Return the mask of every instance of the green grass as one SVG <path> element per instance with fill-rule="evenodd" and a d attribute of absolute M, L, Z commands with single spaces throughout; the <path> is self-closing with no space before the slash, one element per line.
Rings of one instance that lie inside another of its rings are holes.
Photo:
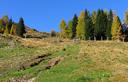
<path fill-rule="evenodd" d="M 65 52 L 66 51 L 61 50 L 61 49 L 60 47 L 60 51 L 55 51 L 59 49 L 56 49 L 56 46 L 54 49 L 54 46 L 51 46 L 47 49 L 44 48 L 46 47 L 31 47 L 33 48 L 28 47 L 24 47 L 20 45 L 18 45 L 12 48 L 8 48 L 10 47 L 7 45 L 5 46 L 4 44 L 4 46 L 0 48 L 0 82 L 2 81 L 2 82 L 12 78 L 17 78 L 24 77 L 25 75 L 26 79 L 31 79 L 29 78 L 35 77 L 42 71 L 44 71 L 44 68 L 47 63 L 48 63 L 49 59 L 59 56 L 61 53 L 61 56 L 64 56 Z M 47 58 L 46 60 L 42 61 L 39 65 L 25 69 L 26 70 L 18 70 L 18 66 L 19 67 L 21 63 L 25 62 L 27 60 L 33 59 L 35 57 L 39 55 L 43 54 L 45 53 L 51 53 L 52 55 L 48 57 Z M 69 46 L 65 46 L 66 50 L 68 47 Z"/>
<path fill-rule="evenodd" d="M 64 61 L 63 61 L 58 65 L 51 69 L 46 71 L 41 71 L 43 72 L 39 74 L 37 78 L 36 82 L 44 82 L 42 81 L 48 82 L 52 82 L 50 81 L 55 82 L 91 82 L 99 80 L 97 81 L 101 82 L 107 82 L 109 77 L 111 76 L 111 72 L 103 70 L 94 70 L 96 69 L 89 70 L 87 69 L 92 68 L 88 65 L 92 64 L 92 65 L 96 63 L 94 62 L 93 61 L 89 56 L 85 56 L 87 57 L 81 59 L 81 61 L 77 61 L 77 59 L 76 58 L 79 53 L 80 47 L 81 46 L 76 45 L 71 47 L 66 48 L 67 50 L 65 52 L 63 51 L 57 53 L 60 54 L 60 55 L 65 57 Z M 82 65 L 85 66 L 84 68 L 84 72 L 83 69 L 81 72 L 81 67 Z M 69 54 L 68 55 L 68 56 L 65 55 Z"/>
<path fill-rule="evenodd" d="M 6 47 L 6 46 L 0 48 L 0 76 L 1 74 L 0 78 L 0 82 L 3 81 L 7 80 L 11 78 L 17 77 L 21 77 L 25 76 L 30 77 L 36 76 L 42 69 L 43 67 L 42 65 L 46 64 L 46 62 L 47 60 L 42 62 L 41 65 L 36 66 L 31 68 L 29 68 L 25 70 L 19 70 L 18 72 L 18 69 L 20 65 L 21 64 L 30 59 L 32 59 L 37 56 L 48 52 L 51 52 L 51 49 L 48 50 L 41 48 L 36 47 L 32 48 L 24 47 L 20 45 L 17 45 L 17 46 L 13 48 L 9 48 L 9 46 Z"/>
<path fill-rule="evenodd" d="M 77 82 L 91 82 L 95 81 L 102 82 L 108 82 L 108 78 L 111 77 L 111 73 L 107 71 L 103 70 L 93 70 L 95 71 L 88 72 L 83 76 L 81 76 L 78 80 L 77 78 Z"/>
<path fill-rule="evenodd" d="M 119 72 L 114 70 L 118 70 L 126 72 L 127 67 L 122 68 L 118 67 L 117 67 L 114 65 L 120 64 L 124 64 L 124 61 L 126 66 L 128 64 L 124 55 L 127 52 L 121 52 L 121 50 L 127 50 L 128 46 L 127 46 L 123 43 L 117 43 L 119 44 L 112 42 L 84 42 L 84 43 L 77 45 L 71 46 L 67 48 L 66 47 L 66 51 L 62 51 L 55 53 L 58 55 L 63 56 L 65 57 L 63 61 L 61 61 L 58 65 L 54 67 L 49 70 L 43 71 L 37 76 L 36 82 L 73 82 L 116 82 L 116 81 L 112 79 L 115 79 L 117 77 L 115 73 L 115 72 L 119 74 L 122 77 L 118 80 L 122 80 L 126 79 L 122 74 L 118 73 Z M 82 48 L 83 53 L 79 53 L 81 48 Z"/>
<path fill-rule="evenodd" d="M 50 70 L 42 71 L 43 72 L 39 74 L 37 78 L 36 82 L 41 82 L 43 81 L 48 82 L 52 82 L 50 81 L 55 82 L 67 82 L 70 78 L 68 77 L 70 77 L 69 73 L 70 74 L 76 69 L 80 66 L 78 64 L 74 59 L 74 57 L 77 53 L 78 55 L 79 50 L 79 46 L 77 45 L 73 46 L 68 46 L 64 49 L 66 49 L 66 51 L 61 51 L 57 53 L 54 54 L 58 55 L 63 56 L 65 57 L 64 61 L 60 62 L 58 65 L 51 69 Z M 41 78 L 42 77 L 44 78 Z"/>
<path fill-rule="evenodd" d="M 128 64 L 127 58 L 128 58 L 127 52 L 128 53 L 127 48 L 128 50 L 128 43 L 116 42 L 96 42 L 86 41 L 79 44 L 63 44 L 64 46 L 63 48 L 56 51 L 57 50 L 53 50 L 54 47 L 53 46 L 47 49 L 39 47 L 28 48 L 26 47 L 18 46 L 14 48 L 2 47 L 0 49 L 0 73 L 4 74 L 0 77 L 0 81 L 5 81 L 11 78 L 15 78 L 22 77 L 26 76 L 27 79 L 31 79 L 32 77 L 36 77 L 36 78 L 35 82 L 116 82 L 118 81 L 123 82 L 127 82 L 128 80 L 127 78 L 128 76 L 126 73 L 128 72 L 127 66 Z M 18 72 L 17 68 L 19 64 L 27 60 L 39 55 L 43 53 L 45 53 L 49 52 L 53 54 L 50 56 L 45 60 L 40 63 L 40 64 L 33 67 L 28 68 L 24 70 L 19 70 Z M 63 57 L 63 60 L 62 60 L 55 66 L 50 69 L 46 70 L 44 69 L 46 64 L 48 64 L 49 60 L 56 58 L 57 57 Z M 79 52 L 82 51 L 82 53 Z M 60 45 L 59 43 L 58 46 Z M 56 46 L 58 45 L 53 45 Z M 12 68 L 11 66 L 12 64 Z"/>

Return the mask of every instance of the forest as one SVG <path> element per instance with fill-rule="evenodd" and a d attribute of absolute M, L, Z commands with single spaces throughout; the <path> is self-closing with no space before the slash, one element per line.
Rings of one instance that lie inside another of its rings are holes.
<path fill-rule="evenodd" d="M 62 20 L 60 24 L 60 30 L 61 28 L 60 36 L 64 38 L 76 38 L 76 37 L 80 39 L 87 40 L 107 40 L 105 39 L 110 40 L 119 40 L 123 41 L 121 40 L 127 41 L 128 37 L 128 11 L 125 12 L 125 17 L 123 22 L 121 22 L 120 17 L 116 15 L 116 13 L 111 10 L 107 11 L 100 9 L 96 11 L 93 11 L 91 14 L 88 10 L 82 11 L 81 10 L 80 16 L 78 16 L 75 14 L 72 20 L 71 20 L 67 23 L 66 24 L 65 20 Z"/>

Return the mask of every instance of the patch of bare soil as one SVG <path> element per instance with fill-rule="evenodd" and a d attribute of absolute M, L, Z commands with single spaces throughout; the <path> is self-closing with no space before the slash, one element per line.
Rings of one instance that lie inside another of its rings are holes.
<path fill-rule="evenodd" d="M 24 61 L 19 67 L 18 70 L 25 70 L 26 68 L 33 67 L 39 64 L 49 56 L 52 54 L 48 53 L 47 54 L 43 54 L 36 57 L 35 58 Z"/>
<path fill-rule="evenodd" d="M 40 62 L 44 60 L 44 57 L 48 56 L 51 54 L 47 55 L 42 55 L 35 58 L 35 61 L 33 61 L 34 59 L 30 61 L 28 61 L 21 65 L 23 66 L 20 67 L 23 67 L 19 70 L 24 70 L 29 67 L 32 67 L 39 64 Z M 61 57 L 57 57 L 52 59 L 48 62 L 48 63 L 45 68 L 45 70 L 50 69 L 56 65 L 65 58 Z M 12 78 L 6 82 L 34 82 L 36 78 L 36 77 L 30 79 L 26 79 L 26 77 L 22 77 L 18 78 Z M 27 64 L 27 62 L 28 62 L 28 63 Z"/>
<path fill-rule="evenodd" d="M 45 69 L 49 69 L 53 67 L 59 63 L 59 62 L 65 58 L 62 57 L 58 57 L 51 59 L 46 66 Z"/>

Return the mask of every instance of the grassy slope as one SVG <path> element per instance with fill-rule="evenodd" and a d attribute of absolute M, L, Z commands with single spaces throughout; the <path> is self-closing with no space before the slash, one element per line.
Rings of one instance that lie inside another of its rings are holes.
<path fill-rule="evenodd" d="M 63 46 L 65 47 L 65 50 L 59 49 L 59 51 L 55 51 L 51 49 L 56 46 L 58 45 L 52 45 L 52 48 L 48 49 L 45 49 L 45 53 L 51 51 L 53 51 L 51 56 L 50 57 L 50 58 L 54 58 L 60 56 L 60 57 L 64 57 L 64 59 L 60 61 L 58 65 L 55 66 L 48 70 L 44 70 L 44 66 L 48 63 L 49 60 L 46 60 L 42 62 L 38 65 L 27 69 L 25 70 L 17 71 L 16 69 L 19 63 L 23 62 L 24 60 L 29 59 L 34 56 L 40 54 L 44 53 L 44 48 L 37 47 L 31 48 L 17 47 L 13 49 L 4 48 L 0 48 L 0 67 L 0 75 L 1 73 L 3 74 L 0 78 L 1 81 L 14 77 L 19 77 L 26 76 L 29 80 L 29 78 L 36 77 L 36 82 L 126 82 L 128 81 L 127 77 L 128 77 L 127 71 L 128 73 L 128 54 L 127 56 L 128 50 L 127 52 L 128 47 L 128 43 L 114 42 L 89 42 L 85 41 L 87 42 L 82 42 L 79 44 L 73 44 L 71 45 L 67 44 L 67 46 L 64 42 Z M 11 64 L 12 66 L 12 67 L 10 66 Z"/>
<path fill-rule="evenodd" d="M 25 62 L 26 60 L 30 59 L 36 55 L 43 53 L 44 52 L 37 48 L 31 48 L 17 47 L 18 48 L 9 49 L 3 48 L 5 49 L 0 49 L 0 57 L 1 55 L 0 60 L 1 65 L 0 70 L 2 77 L 0 77 L 1 79 L 2 80 L 14 77 L 18 77 L 28 74 L 33 71 L 34 68 L 25 70 L 26 71 L 17 71 L 17 69 L 21 63 Z"/>
<path fill-rule="evenodd" d="M 72 47 L 66 49 L 68 50 L 64 52 L 64 56 L 65 56 L 64 60 L 62 61 L 56 66 L 51 69 L 40 73 L 37 78 L 36 81 L 37 82 L 75 82 L 126 82 L 128 81 L 127 77 L 128 77 L 127 73 L 128 71 L 128 57 L 127 52 L 128 47 L 127 43 L 123 44 L 125 43 L 109 42 L 84 42 L 79 45 L 75 45 Z M 63 54 L 63 52 L 59 53 L 57 54 Z"/>

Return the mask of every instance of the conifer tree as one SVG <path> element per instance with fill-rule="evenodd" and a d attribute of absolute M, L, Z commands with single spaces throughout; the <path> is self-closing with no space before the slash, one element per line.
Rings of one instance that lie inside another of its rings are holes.
<path fill-rule="evenodd" d="M 126 10 L 125 15 L 124 23 L 125 27 L 122 28 L 124 28 L 123 31 L 123 35 L 125 36 L 123 36 L 125 39 L 125 41 L 128 41 L 128 28 L 126 27 L 128 24 L 128 10 Z"/>
<path fill-rule="evenodd" d="M 25 32 L 25 27 L 23 18 L 20 18 L 18 25 L 18 27 L 16 29 L 16 34 L 21 37 L 23 37 L 23 35 Z"/>
<path fill-rule="evenodd" d="M 99 10 L 97 11 L 96 22 L 94 30 L 94 33 L 96 38 L 99 37 L 98 39 L 100 39 L 102 31 L 101 32 L 102 27 L 101 29 L 100 24 L 102 23 L 101 18 L 101 10 Z"/>
<path fill-rule="evenodd" d="M 17 24 L 13 23 L 11 28 L 10 33 L 12 35 L 16 35 L 16 30 L 18 26 Z"/>
<path fill-rule="evenodd" d="M 60 28 L 61 32 L 60 34 L 61 38 L 66 38 L 66 36 L 65 33 L 66 35 L 66 30 L 67 26 L 65 21 L 63 19 L 60 24 Z"/>
<path fill-rule="evenodd" d="M 72 32 L 73 28 L 73 21 L 72 20 L 68 22 L 68 26 L 67 33 L 68 38 L 72 38 L 73 34 L 73 30 Z"/>
<path fill-rule="evenodd" d="M 7 35 L 9 34 L 9 29 L 8 31 L 9 24 L 6 24 L 5 31 L 4 29 L 4 34 Z"/>
<path fill-rule="evenodd" d="M 11 18 L 8 23 L 8 28 L 9 34 L 13 23 Z"/>
<path fill-rule="evenodd" d="M 78 18 L 76 14 L 75 14 L 72 21 L 72 38 L 76 37 L 76 29 L 78 22 Z"/>
<path fill-rule="evenodd" d="M 112 27 L 111 32 L 113 41 L 114 40 L 120 40 L 122 36 L 122 29 L 121 22 L 118 16 L 115 15 L 113 19 Z"/>
<path fill-rule="evenodd" d="M 111 39 L 111 35 L 112 37 L 111 32 L 111 31 L 113 19 L 113 14 L 112 10 L 110 10 L 107 18 L 108 22 L 107 23 L 106 36 L 110 38 L 108 39 Z"/>
<path fill-rule="evenodd" d="M 107 16 L 107 11 L 105 12 L 102 10 L 103 11 L 102 16 L 102 32 L 103 32 L 101 36 L 103 39 L 106 39 L 107 36 L 106 33 L 108 21 Z"/>
<path fill-rule="evenodd" d="M 93 29 L 93 24 L 89 11 L 85 10 L 85 38 L 86 40 L 93 39 L 93 32 L 94 34 Z"/>
<path fill-rule="evenodd" d="M 85 11 L 82 11 L 79 17 L 78 18 L 78 23 L 76 28 L 77 32 L 76 30 L 77 36 L 77 38 L 84 39 L 85 37 Z"/>
<path fill-rule="evenodd" d="M 95 26 L 96 20 L 96 15 L 97 15 L 96 11 L 93 11 L 92 14 L 91 18 L 94 26 L 93 27 Z"/>
<path fill-rule="evenodd" d="M 105 39 L 106 38 L 106 34 L 107 22 L 107 17 L 103 10 L 98 10 L 97 14 L 95 27 L 94 30 L 94 35 L 95 35 L 97 40 L 101 40 L 101 38 Z"/>

